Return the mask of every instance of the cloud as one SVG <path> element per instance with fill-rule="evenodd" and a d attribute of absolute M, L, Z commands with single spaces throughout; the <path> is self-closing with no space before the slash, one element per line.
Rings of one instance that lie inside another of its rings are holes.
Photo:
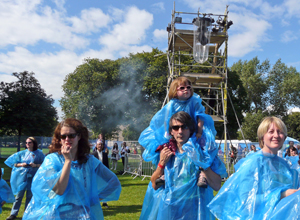
<path fill-rule="evenodd" d="M 82 63 L 83 57 L 77 55 L 73 52 L 69 51 L 63 51 L 56 53 L 50 53 L 34 54 L 25 48 L 16 47 L 14 51 L 11 51 L 6 54 L 0 54 L 0 68 L 2 72 L 7 74 L 1 74 L 1 81 L 9 82 L 17 80 L 9 75 L 14 72 L 21 72 L 25 71 L 34 72 L 36 77 L 40 83 L 42 87 L 48 95 L 52 94 L 54 99 L 59 99 L 62 95 L 62 90 L 61 85 L 63 84 L 63 80 L 67 74 L 73 72 L 78 65 Z"/>
<path fill-rule="evenodd" d="M 300 2 L 297 0 L 285 0 L 283 4 L 286 8 L 287 11 L 286 16 L 291 17 L 291 16 L 295 16 L 299 18 L 300 17 L 299 13 L 300 9 Z"/>
<path fill-rule="evenodd" d="M 167 38 L 168 40 L 168 32 L 166 30 L 162 29 L 158 30 L 160 29 L 155 29 L 153 33 L 154 37 L 154 41 L 166 41 Z"/>
<path fill-rule="evenodd" d="M 261 47 L 260 44 L 267 39 L 266 32 L 271 27 L 270 23 L 264 20 L 262 20 L 250 16 L 236 15 L 236 19 L 238 16 L 240 20 L 245 21 L 242 23 L 236 24 L 234 33 L 229 37 L 229 55 L 232 56 L 237 57 L 241 57 L 252 51 L 256 50 L 260 50 Z"/>
<path fill-rule="evenodd" d="M 77 48 L 85 48 L 91 41 L 85 36 L 93 32 L 98 32 L 100 28 L 107 26 L 110 20 L 109 16 L 104 14 L 101 9 L 90 8 L 81 11 L 81 17 L 67 17 L 64 10 L 62 9 L 63 5 L 59 4 L 58 10 L 42 4 L 42 1 L 34 0 L 23 2 L 25 1 L 9 1 L 5 0 L 0 2 L 0 25 L 1 29 L 0 42 L 0 47 L 5 47 L 9 45 L 21 46 L 34 45 L 41 41 L 48 43 L 60 45 L 63 48 L 73 50 Z M 81 33 L 81 36 L 76 34 Z"/>
<path fill-rule="evenodd" d="M 152 4 L 151 7 L 156 11 L 165 11 L 164 2 L 157 2 L 159 3 Z"/>
<path fill-rule="evenodd" d="M 144 10 L 141 10 L 135 7 L 129 7 L 124 14 L 123 22 L 115 24 L 110 32 L 104 35 L 99 38 L 99 43 L 109 50 L 112 51 L 122 51 L 118 54 L 123 54 L 123 50 L 124 51 L 130 52 L 131 52 L 132 48 L 140 48 L 140 46 L 136 46 L 143 42 L 146 38 L 146 30 L 149 29 L 153 22 L 153 15 L 148 12 Z M 141 48 L 145 48 L 145 46 L 141 46 Z M 134 52 L 139 52 L 138 50 Z"/>
<path fill-rule="evenodd" d="M 285 31 L 281 36 L 281 41 L 285 43 L 295 40 L 299 39 L 298 38 L 297 35 L 292 32 L 293 31 L 287 30 L 289 31 Z"/>
<path fill-rule="evenodd" d="M 91 9 L 86 9 L 81 11 L 81 17 L 72 17 L 67 19 L 71 22 L 72 22 L 72 30 L 77 33 L 86 33 L 95 32 L 99 31 L 99 29 L 107 26 L 111 19 L 108 15 L 104 14 L 102 10 L 94 8 L 89 8 Z"/>

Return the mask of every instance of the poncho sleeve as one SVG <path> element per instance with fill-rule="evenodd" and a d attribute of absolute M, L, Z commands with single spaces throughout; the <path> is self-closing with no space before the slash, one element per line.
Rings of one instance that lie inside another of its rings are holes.
<path fill-rule="evenodd" d="M 297 191 L 291 195 L 282 199 L 277 205 L 274 210 L 270 218 L 270 220 L 280 220 L 284 219 L 293 220 L 298 220 L 300 215 L 300 206 L 299 208 L 300 200 L 300 191 Z"/>
<path fill-rule="evenodd" d="M 15 200 L 14 196 L 11 189 L 8 185 L 5 180 L 1 179 L 0 180 L 0 215 L 2 212 L 2 208 L 1 204 L 4 200 L 7 203 L 13 203 Z"/>
<path fill-rule="evenodd" d="M 217 155 L 218 151 L 216 147 L 214 147 L 210 150 L 201 144 L 201 139 L 197 139 L 195 133 L 188 141 L 187 143 L 183 145 L 183 150 L 187 153 L 188 157 L 192 160 L 194 164 L 204 169 L 205 169 L 209 168 Z M 205 143 L 206 146 L 211 144 L 216 145 L 214 144 L 216 143 L 213 142 L 209 143 Z M 206 135 L 204 134 L 203 134 L 201 138 L 204 138 L 202 137 Z"/>
<path fill-rule="evenodd" d="M 27 184 L 27 177 L 29 169 L 26 167 L 15 167 L 14 164 L 19 163 L 23 163 L 22 158 L 28 150 L 24 150 L 16 153 L 12 155 L 3 162 L 8 166 L 12 168 L 11 179 L 10 177 L 11 188 L 13 192 L 14 196 L 15 195 L 22 190 L 26 188 Z"/>
<path fill-rule="evenodd" d="M 109 170 L 106 166 L 94 157 L 91 157 L 94 163 L 98 163 L 95 169 L 96 176 L 95 174 L 95 187 L 97 187 L 97 191 L 98 197 L 102 202 L 118 200 L 121 192 L 121 186 L 120 182 L 115 174 Z"/>
<path fill-rule="evenodd" d="M 13 203 L 15 200 L 14 196 L 11 189 L 8 184 L 7 184 L 5 180 L 1 179 L 0 180 L 0 194 L 1 200 L 6 202 L 7 203 Z"/>
<path fill-rule="evenodd" d="M 250 156 L 243 161 L 237 170 L 223 185 L 219 192 L 208 206 L 211 212 L 220 220 L 229 219 L 268 219 L 274 208 L 279 201 L 281 196 L 281 192 L 291 188 L 296 188 L 298 184 L 295 181 L 294 173 L 288 166 L 284 160 L 278 157 L 266 157 L 261 153 L 257 153 Z"/>

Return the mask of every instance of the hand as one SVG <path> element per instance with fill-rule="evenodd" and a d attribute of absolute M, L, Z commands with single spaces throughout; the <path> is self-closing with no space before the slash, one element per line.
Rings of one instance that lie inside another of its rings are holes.
<path fill-rule="evenodd" d="M 196 133 L 196 137 L 197 139 L 201 138 L 202 134 L 202 129 L 200 133 L 199 130 L 197 134 Z"/>
<path fill-rule="evenodd" d="M 160 159 L 159 163 L 163 166 L 165 166 L 173 154 L 173 153 L 169 148 L 165 147 L 160 153 Z"/>
<path fill-rule="evenodd" d="M 65 159 L 65 161 L 70 160 L 68 161 L 73 161 L 73 157 L 71 153 L 71 151 L 72 147 L 62 145 L 61 150 L 61 152 Z"/>
<path fill-rule="evenodd" d="M 20 163 L 22 164 L 18 166 L 22 167 L 27 167 L 28 166 L 27 163 Z"/>
<path fill-rule="evenodd" d="M 32 163 L 30 163 L 29 166 L 34 167 L 36 167 L 36 164 Z"/>
<path fill-rule="evenodd" d="M 298 191 L 300 189 L 289 189 L 281 193 L 281 199 L 293 194 L 294 193 Z"/>

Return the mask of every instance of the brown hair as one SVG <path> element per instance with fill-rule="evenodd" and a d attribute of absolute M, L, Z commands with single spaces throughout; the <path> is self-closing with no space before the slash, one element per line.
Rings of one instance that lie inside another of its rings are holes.
<path fill-rule="evenodd" d="M 61 137 L 60 139 L 61 133 L 61 128 L 64 127 L 69 127 L 73 128 L 80 137 L 80 141 L 79 139 L 78 144 L 77 158 L 79 163 L 86 163 L 88 158 L 87 157 L 87 156 L 90 152 L 90 145 L 88 140 L 88 136 L 89 137 L 87 128 L 82 124 L 82 122 L 76 119 L 72 118 L 68 118 L 58 124 L 54 132 L 54 133 L 51 145 L 49 146 L 50 150 L 50 153 L 59 152 L 57 153 L 61 154 Z"/>
<path fill-rule="evenodd" d="M 113 148 L 114 149 L 118 150 L 118 144 L 116 143 L 114 143 Z"/>
<path fill-rule="evenodd" d="M 191 87 L 191 96 L 193 96 L 193 89 L 191 85 L 191 81 L 186 77 L 180 76 L 182 77 L 179 77 L 172 81 L 171 85 L 170 86 L 169 94 L 168 95 L 170 100 L 177 97 L 177 88 L 181 85 L 190 85 Z"/>
<path fill-rule="evenodd" d="M 183 111 L 180 111 L 172 115 L 169 122 L 169 134 L 171 134 L 172 130 L 172 120 L 175 120 L 181 122 L 183 124 L 187 125 L 190 131 L 190 137 L 192 136 L 195 131 L 196 130 L 194 121 L 189 114 Z"/>
<path fill-rule="evenodd" d="M 33 143 L 33 151 L 36 151 L 38 148 L 38 144 L 35 138 L 33 137 L 29 137 L 26 139 L 30 139 Z"/>
<path fill-rule="evenodd" d="M 273 117 L 265 117 L 259 126 L 257 132 L 258 137 L 259 145 L 261 149 L 264 147 L 263 138 L 265 134 L 266 134 L 271 124 L 274 123 L 284 134 L 286 139 L 287 135 L 287 130 L 286 126 L 282 120 L 276 117 L 272 116 Z M 281 146 L 280 150 L 282 148 Z"/>

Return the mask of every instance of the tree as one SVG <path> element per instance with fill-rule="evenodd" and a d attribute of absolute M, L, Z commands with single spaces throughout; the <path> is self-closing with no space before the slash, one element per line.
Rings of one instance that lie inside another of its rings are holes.
<path fill-rule="evenodd" d="M 247 112 L 249 109 L 249 104 L 247 98 L 247 94 L 245 89 L 239 76 L 236 71 L 230 71 L 229 69 L 228 74 L 228 80 L 227 87 L 228 85 L 227 112 L 227 126 L 226 124 L 228 134 L 227 138 L 234 139 L 236 139 L 238 135 L 237 132 L 239 128 L 236 117 L 236 115 L 239 120 L 240 125 L 242 122 L 243 116 L 243 112 Z M 217 131 L 218 136 L 215 138 L 219 139 L 223 138 L 224 131 L 224 127 L 223 123 L 215 123 L 215 127 Z M 230 98 L 232 102 L 232 104 L 231 105 Z M 222 109 L 222 106 L 220 106 L 220 109 Z"/>
<path fill-rule="evenodd" d="M 19 137 L 18 152 L 20 149 L 20 139 L 21 135 L 34 136 L 51 136 L 53 132 L 54 128 L 57 123 L 57 111 L 52 105 L 54 101 L 51 97 L 46 94 L 35 77 L 33 72 L 29 73 L 26 71 L 19 73 L 12 73 L 13 76 L 17 77 L 17 81 L 9 83 L 1 82 L 0 85 L 0 125 L 2 134 L 7 135 L 18 135 Z"/>
<path fill-rule="evenodd" d="M 300 140 L 300 112 L 293 112 L 293 113 L 286 115 L 283 119 L 287 127 L 288 132 L 288 136 L 289 136 L 298 140 Z"/>
<path fill-rule="evenodd" d="M 268 85 L 266 81 L 266 76 L 270 68 L 269 60 L 265 60 L 261 65 L 257 57 L 256 57 L 249 61 L 243 61 L 239 60 L 238 62 L 233 64 L 230 70 L 235 72 L 239 75 L 243 85 L 246 91 L 246 95 L 248 102 L 249 108 L 247 112 L 252 112 L 252 111 L 256 112 L 259 110 L 264 110 L 266 107 L 266 97 L 267 99 L 266 93 L 268 89 Z"/>
<path fill-rule="evenodd" d="M 257 113 L 251 112 L 253 113 L 247 113 L 243 120 L 242 126 L 242 130 L 244 134 L 245 138 L 251 141 L 258 141 L 257 136 L 257 130 L 263 118 L 269 116 L 268 112 L 267 111 L 263 112 L 260 110 L 259 109 Z M 238 133 L 239 135 L 239 139 L 243 139 L 243 138 L 240 131 Z"/>
<path fill-rule="evenodd" d="M 81 120 L 95 133 L 105 133 L 107 138 L 114 136 L 118 130 L 119 125 L 129 126 L 130 129 L 134 129 L 134 133 L 140 133 L 160 106 L 165 95 L 167 64 L 166 58 L 163 59 L 153 56 L 162 52 L 154 48 L 150 53 L 129 54 L 129 57 L 122 58 L 115 61 L 110 60 L 86 59 L 83 65 L 78 66 L 74 72 L 69 74 L 65 79 L 63 87 L 64 96 L 60 101 L 63 110 L 67 117 L 74 117 Z"/>
<path fill-rule="evenodd" d="M 271 114 L 285 116 L 287 111 L 290 107 L 299 106 L 300 104 L 299 93 L 300 95 L 300 75 L 294 67 L 288 67 L 279 59 L 272 68 L 268 75 L 267 81 L 269 86 L 269 94 L 268 105 L 272 107 L 270 110 Z"/>

